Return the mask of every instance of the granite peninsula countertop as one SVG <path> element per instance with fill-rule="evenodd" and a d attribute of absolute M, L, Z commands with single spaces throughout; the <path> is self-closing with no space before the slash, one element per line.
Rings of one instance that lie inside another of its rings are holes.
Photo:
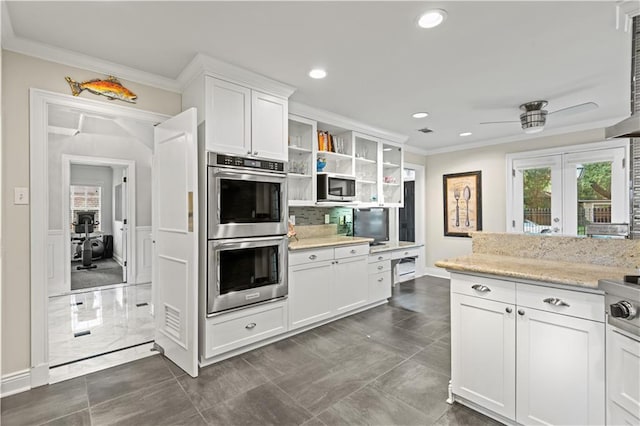
<path fill-rule="evenodd" d="M 623 275 L 635 273 L 635 269 L 616 266 L 608 266 L 562 261 L 557 261 L 535 258 L 527 258 L 481 253 L 474 253 L 470 255 L 437 261 L 434 265 L 455 272 L 470 272 L 486 274 L 507 278 L 515 278 L 576 286 L 592 289 L 598 289 L 598 279 L 607 278 L 622 279 Z"/>

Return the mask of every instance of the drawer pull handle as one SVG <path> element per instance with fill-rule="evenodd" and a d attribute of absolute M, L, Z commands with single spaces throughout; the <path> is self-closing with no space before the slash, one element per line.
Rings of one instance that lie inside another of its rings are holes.
<path fill-rule="evenodd" d="M 250 323 L 245 326 L 246 329 L 250 330 L 256 327 L 256 323 Z"/>
<path fill-rule="evenodd" d="M 558 298 L 547 298 L 543 300 L 543 302 L 554 305 L 555 306 L 570 307 L 570 305 L 562 300 Z"/>
<path fill-rule="evenodd" d="M 317 257 L 317 256 L 313 254 L 309 256 L 310 261 L 311 260 L 315 260 Z"/>
<path fill-rule="evenodd" d="M 377 268 L 378 270 L 382 270 L 384 267 L 381 265 L 380 264 Z"/>
<path fill-rule="evenodd" d="M 383 256 L 379 256 L 378 259 L 378 260 L 382 260 L 385 258 Z"/>
<path fill-rule="evenodd" d="M 349 252 L 352 254 L 356 254 L 358 252 L 354 249 L 353 249 Z"/>
<path fill-rule="evenodd" d="M 490 288 L 484 285 L 477 284 L 473 284 L 471 288 L 477 291 L 482 292 L 490 292 L 491 290 Z"/>
<path fill-rule="evenodd" d="M 508 307 L 505 309 L 506 313 L 510 313 L 508 314 L 512 313 L 512 308 Z"/>
<path fill-rule="evenodd" d="M 381 277 L 382 278 L 380 278 L 376 281 L 381 282 L 385 279 Z"/>
<path fill-rule="evenodd" d="M 403 253 L 405 254 L 403 255 L 407 255 L 410 253 L 407 251 Z"/>

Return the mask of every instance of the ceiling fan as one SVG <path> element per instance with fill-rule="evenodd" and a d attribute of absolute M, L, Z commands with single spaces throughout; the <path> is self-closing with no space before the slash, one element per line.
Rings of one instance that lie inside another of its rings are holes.
<path fill-rule="evenodd" d="M 536 133 L 542 131 L 545 127 L 547 115 L 557 117 L 581 113 L 589 111 L 598 108 L 598 104 L 594 102 L 588 102 L 571 106 L 550 112 L 542 109 L 549 103 L 543 99 L 522 104 L 519 108 L 523 111 L 520 116 L 520 122 L 524 132 L 528 134 Z M 518 121 L 514 120 L 512 121 L 504 121 L 482 122 L 479 124 L 490 124 L 517 123 Z"/>

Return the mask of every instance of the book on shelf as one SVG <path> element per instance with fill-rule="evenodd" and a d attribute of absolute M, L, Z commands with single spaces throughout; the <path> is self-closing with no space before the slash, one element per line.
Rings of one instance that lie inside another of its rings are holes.
<path fill-rule="evenodd" d="M 327 131 L 318 131 L 318 151 L 331 152 L 335 152 L 334 140 L 333 136 Z"/>

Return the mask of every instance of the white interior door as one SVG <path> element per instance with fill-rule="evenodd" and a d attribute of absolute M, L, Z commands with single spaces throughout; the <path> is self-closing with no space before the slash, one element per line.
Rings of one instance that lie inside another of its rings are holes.
<path fill-rule="evenodd" d="M 129 227 L 128 222 L 129 209 L 127 194 L 127 176 L 126 171 L 121 184 L 121 193 L 120 195 L 121 199 L 120 201 L 122 208 L 123 219 L 122 224 L 122 257 L 123 261 L 122 274 L 122 282 L 127 283 L 128 255 L 127 245 L 128 241 L 128 231 Z"/>
<path fill-rule="evenodd" d="M 153 236 L 154 240 L 153 279 L 155 324 L 155 342 L 164 349 L 164 355 L 193 377 L 198 375 L 197 357 L 198 351 L 198 285 L 198 237 L 197 160 L 197 117 L 195 108 L 191 108 L 155 127 L 155 143 L 153 167 Z"/>

